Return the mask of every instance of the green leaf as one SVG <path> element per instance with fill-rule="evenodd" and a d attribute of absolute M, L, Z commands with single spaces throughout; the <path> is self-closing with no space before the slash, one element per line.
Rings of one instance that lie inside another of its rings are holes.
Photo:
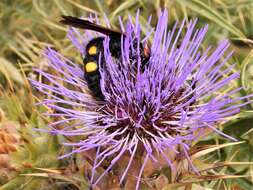
<path fill-rule="evenodd" d="M 134 0 L 129 0 L 127 1 L 126 1 L 123 3 L 114 11 L 112 13 L 110 16 L 110 20 L 115 18 L 117 15 L 123 11 L 127 10 L 131 7 L 138 3 L 138 1 Z"/>
<path fill-rule="evenodd" d="M 178 0 L 176 1 L 182 5 L 180 6 L 186 6 L 192 10 L 205 17 L 209 19 L 217 24 L 221 27 L 226 29 L 236 36 L 240 38 L 244 38 L 245 39 L 246 37 L 240 30 L 223 17 L 220 13 L 216 11 L 206 3 L 202 2 L 204 1 L 196 0 L 191 0 L 193 1 L 185 0 Z"/>
<path fill-rule="evenodd" d="M 18 82 L 20 84 L 24 85 L 24 80 L 21 74 L 17 68 L 13 65 L 14 64 L 10 62 L 4 58 L 0 57 L 0 73 L 4 74 L 6 78 L 9 78 L 16 82 Z"/>
<path fill-rule="evenodd" d="M 249 81 L 247 77 L 247 69 L 250 63 L 253 64 L 253 50 L 250 51 L 250 52 L 243 61 L 241 67 L 241 72 L 240 81 L 242 85 L 242 86 L 246 92 L 250 89 L 250 86 Z"/>
<path fill-rule="evenodd" d="M 23 177 L 18 177 L 14 178 L 13 180 L 11 180 L 7 183 L 2 186 L 1 187 L 0 189 L 3 190 L 14 190 L 23 189 L 20 187 L 22 187 L 24 183 L 24 179 L 26 178 Z"/>

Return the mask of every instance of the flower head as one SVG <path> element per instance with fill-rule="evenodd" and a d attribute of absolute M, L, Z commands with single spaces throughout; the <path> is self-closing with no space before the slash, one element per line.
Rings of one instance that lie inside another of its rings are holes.
<path fill-rule="evenodd" d="M 237 78 L 240 74 L 232 72 L 234 65 L 227 67 L 226 63 L 233 53 L 229 53 L 221 60 L 229 46 L 227 41 L 222 41 L 213 52 L 210 47 L 202 51 L 200 47 L 208 28 L 195 29 L 196 19 L 186 24 L 186 20 L 169 28 L 167 24 L 168 19 L 166 10 L 160 14 L 156 27 L 148 32 L 142 39 L 141 28 L 138 18 L 138 12 L 134 23 L 130 17 L 125 26 L 121 22 L 121 29 L 127 36 L 121 39 L 121 59 L 117 59 L 111 54 L 109 44 L 110 40 L 107 36 L 104 41 L 104 51 L 103 55 L 106 65 L 100 69 L 101 78 L 100 82 L 101 90 L 104 96 L 104 101 L 98 101 L 89 93 L 82 69 L 52 49 L 47 49 L 44 55 L 48 58 L 50 67 L 59 75 L 49 74 L 38 69 L 39 73 L 51 83 L 50 85 L 42 82 L 32 81 L 33 85 L 49 97 L 41 102 L 58 113 L 48 113 L 48 115 L 59 118 L 55 123 L 50 124 L 53 133 L 66 136 L 81 136 L 81 141 L 67 143 L 63 145 L 74 147 L 73 151 L 61 157 L 90 150 L 96 150 L 92 175 L 89 179 L 93 185 L 98 183 L 103 176 L 111 170 L 124 155 L 128 155 L 128 161 L 120 175 L 120 183 L 126 178 L 127 172 L 138 155 L 144 155 L 137 177 L 136 188 L 138 190 L 142 174 L 148 161 L 159 164 L 158 157 L 162 157 L 172 169 L 174 168 L 172 159 L 168 151 L 176 155 L 182 154 L 191 162 L 188 152 L 192 142 L 199 139 L 205 130 L 209 129 L 231 140 L 236 140 L 216 129 L 217 124 L 225 121 L 230 117 L 239 112 L 239 108 L 248 103 L 239 103 L 249 97 L 234 98 L 234 95 L 241 89 L 233 89 L 224 93 L 218 93 L 227 87 L 231 81 Z M 89 40 L 88 36 L 95 37 L 96 33 L 87 31 L 82 36 L 77 30 L 72 28 L 69 32 L 69 37 L 82 55 L 85 51 L 85 45 Z M 147 63 L 142 68 L 143 59 L 141 55 L 141 47 L 148 43 L 148 39 L 152 42 L 150 46 L 150 57 Z M 109 164 L 103 173 L 95 179 L 94 174 L 97 168 L 103 164 L 105 160 L 109 160 Z M 198 172 L 192 164 L 191 169 Z M 81 42 L 77 40 L 81 37 Z"/>

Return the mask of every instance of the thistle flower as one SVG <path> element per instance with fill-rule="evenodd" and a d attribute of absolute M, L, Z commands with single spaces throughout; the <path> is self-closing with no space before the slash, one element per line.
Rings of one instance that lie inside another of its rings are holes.
<path fill-rule="evenodd" d="M 136 179 L 136 189 L 139 189 L 140 181 L 147 162 L 151 162 L 159 165 L 159 158 L 163 158 L 171 169 L 175 169 L 170 155 L 184 155 L 194 172 L 199 173 L 190 160 L 189 152 L 192 142 L 198 140 L 207 128 L 231 140 L 237 140 L 217 130 L 217 125 L 227 120 L 239 112 L 239 108 L 250 102 L 246 100 L 252 96 L 234 97 L 241 88 L 233 89 L 225 93 L 219 93 L 222 89 L 226 89 L 232 80 L 236 79 L 240 74 L 231 72 L 235 65 L 227 67 L 226 64 L 232 53 L 225 54 L 229 46 L 228 40 L 221 42 L 215 50 L 211 51 L 211 47 L 201 51 L 200 47 L 207 30 L 207 26 L 195 30 L 196 20 L 192 20 L 186 24 L 186 19 L 180 24 L 176 23 L 172 28 L 168 28 L 168 16 L 166 10 L 160 14 L 155 29 L 151 29 L 144 38 L 141 38 L 141 29 L 137 13 L 134 23 L 130 17 L 125 26 L 120 19 L 121 30 L 126 33 L 126 38 L 121 40 L 121 60 L 115 59 L 111 54 L 109 48 L 109 37 L 104 40 L 104 56 L 106 67 L 100 69 L 101 79 L 100 84 L 105 100 L 99 101 L 93 98 L 89 91 L 81 68 L 52 49 L 46 49 L 45 54 L 49 61 L 49 65 L 57 74 L 52 74 L 37 70 L 50 84 L 40 82 L 32 80 L 33 85 L 40 91 L 49 96 L 40 103 L 58 112 L 46 114 L 52 117 L 57 117 L 56 122 L 50 124 L 52 134 L 67 136 L 77 136 L 82 138 L 74 142 L 67 142 L 63 145 L 73 147 L 73 151 L 60 158 L 64 158 L 73 154 L 92 150 L 96 150 L 90 182 L 94 186 L 111 170 L 124 155 L 128 155 L 128 161 L 124 166 L 124 171 L 120 173 L 119 180 L 121 184 L 127 177 L 127 173 L 139 155 L 144 155 Z M 85 45 L 96 33 L 87 31 L 82 35 L 72 27 L 69 32 L 70 39 L 82 55 L 85 51 Z M 150 49 L 150 58 L 144 69 L 140 68 L 142 62 L 139 45 L 135 46 L 134 41 L 145 43 L 153 37 Z M 105 170 L 99 177 L 95 176 L 96 169 L 109 160 L 109 164 Z"/>

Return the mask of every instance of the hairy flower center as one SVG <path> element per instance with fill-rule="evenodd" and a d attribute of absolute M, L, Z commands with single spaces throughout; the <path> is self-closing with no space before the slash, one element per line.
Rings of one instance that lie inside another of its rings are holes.
<path fill-rule="evenodd" d="M 114 137 L 119 140 L 123 136 L 128 136 L 133 137 L 136 133 L 140 138 L 151 139 L 155 136 L 160 136 L 160 133 L 168 135 L 172 137 L 178 135 L 178 134 L 183 135 L 189 133 L 187 130 L 183 130 L 179 123 L 180 123 L 181 110 L 175 110 L 176 106 L 186 104 L 181 108 L 184 110 L 193 110 L 192 106 L 194 102 L 189 103 L 189 101 L 192 97 L 192 95 L 185 98 L 182 97 L 185 95 L 187 87 L 182 87 L 175 91 L 171 91 L 170 94 L 165 94 L 167 86 L 166 81 L 161 81 L 161 87 L 156 89 L 152 91 L 152 85 L 153 81 L 150 81 L 147 74 L 146 76 L 144 72 L 144 77 L 139 80 L 137 77 L 127 79 L 133 83 L 134 88 L 129 101 L 127 92 L 123 93 L 117 96 L 115 93 L 111 93 L 111 100 L 107 101 L 104 107 L 101 111 L 103 114 L 110 115 L 114 118 L 115 125 L 111 126 L 106 129 L 110 134 L 120 129 L 125 131 L 121 134 Z M 112 86 L 112 89 L 117 89 L 117 86 L 113 86 L 113 84 L 107 84 Z M 144 81 L 149 81 L 145 84 L 142 84 Z M 140 93 L 138 97 L 133 95 Z M 141 91 L 137 92 L 139 88 Z M 139 86 L 144 85 L 141 87 Z"/>

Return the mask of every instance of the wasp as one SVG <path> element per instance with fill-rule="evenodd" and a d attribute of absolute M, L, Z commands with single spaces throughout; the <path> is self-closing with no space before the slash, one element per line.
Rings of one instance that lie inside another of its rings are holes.
<path fill-rule="evenodd" d="M 103 55 L 104 53 L 104 47 L 103 42 L 105 39 L 105 37 L 96 37 L 91 39 L 86 46 L 83 59 L 84 77 L 87 82 L 89 88 L 95 98 L 100 100 L 104 100 L 105 98 L 101 90 L 100 83 L 101 75 L 100 77 L 99 65 L 102 67 L 106 65 L 106 62 Z M 81 19 L 71 16 L 62 16 L 60 23 L 74 27 L 82 29 L 95 31 L 105 35 L 109 37 L 110 41 L 109 42 L 109 49 L 112 56 L 116 59 L 120 61 L 121 59 L 121 38 L 123 35 L 123 40 L 126 36 L 126 34 L 122 32 L 96 24 L 87 20 Z M 150 55 L 150 48 L 146 45 L 140 44 L 140 50 L 141 62 L 142 66 L 146 65 L 149 59 Z M 99 55 L 103 56 L 102 57 L 99 64 Z M 137 47 L 137 42 L 134 42 L 134 46 Z"/>

